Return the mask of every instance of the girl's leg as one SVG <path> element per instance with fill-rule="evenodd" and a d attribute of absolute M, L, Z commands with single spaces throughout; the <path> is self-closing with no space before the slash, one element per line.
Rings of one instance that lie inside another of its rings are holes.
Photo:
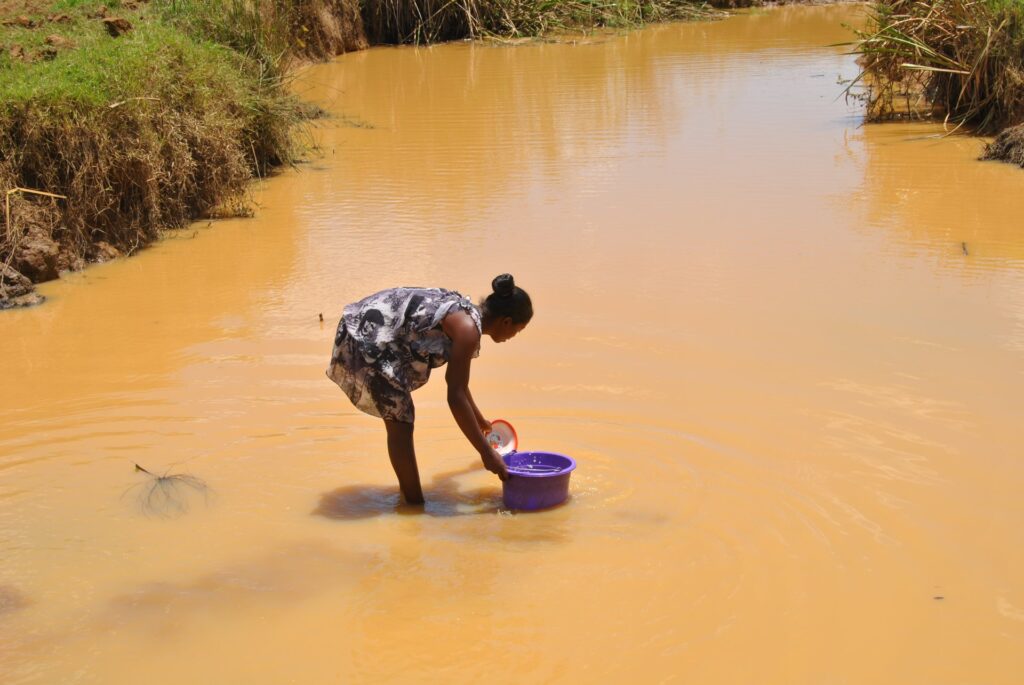
<path fill-rule="evenodd" d="M 423 504 L 424 500 L 419 477 L 413 442 L 413 424 L 394 421 L 385 419 L 389 456 L 400 485 L 401 492 L 406 502 L 410 504 Z"/>

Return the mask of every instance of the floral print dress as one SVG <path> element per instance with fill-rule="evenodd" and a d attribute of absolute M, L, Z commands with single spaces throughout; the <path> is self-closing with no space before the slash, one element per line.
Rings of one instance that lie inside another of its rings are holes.
<path fill-rule="evenodd" d="M 411 423 L 415 420 L 411 392 L 426 383 L 432 369 L 448 363 L 452 343 L 441 327 L 441 321 L 449 314 L 460 310 L 468 313 L 482 334 L 481 312 L 470 300 L 457 292 L 444 289 L 400 287 L 381 291 L 345 307 L 337 329 L 327 376 L 337 383 L 357 408 L 371 415 L 388 420 Z M 479 356 L 479 347 L 473 356 Z"/>

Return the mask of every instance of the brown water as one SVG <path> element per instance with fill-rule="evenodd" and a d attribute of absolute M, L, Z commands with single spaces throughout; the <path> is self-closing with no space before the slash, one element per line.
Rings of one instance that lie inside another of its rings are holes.
<path fill-rule="evenodd" d="M 47 284 L 45 307 L 0 315 L 0 683 L 345 683 L 350 682 L 1019 683 L 1024 676 L 1024 230 L 1024 172 L 976 160 L 981 140 L 937 137 L 934 125 L 862 126 L 858 107 L 837 96 L 857 68 L 836 44 L 858 8 L 782 8 L 709 24 L 673 25 L 575 44 L 376 49 L 308 69 L 298 87 L 336 115 L 316 129 L 323 157 L 256 186 L 257 218 L 195 225 L 137 256 Z M 471 385 L 484 412 L 514 422 L 524 447 L 566 452 L 579 460 L 569 505 L 537 515 L 503 512 L 498 482 L 483 470 L 447 412 L 442 376 L 417 393 L 417 447 L 429 504 L 424 515 L 401 510 L 379 422 L 356 412 L 323 373 L 342 304 L 386 286 L 445 285 L 478 297 L 501 271 L 511 271 L 536 300 L 535 322 L 507 346 L 485 342 Z M 194 495 L 185 515 L 164 518 L 140 514 L 135 462 L 155 471 L 192 472 L 210 485 L 209 501 Z"/>

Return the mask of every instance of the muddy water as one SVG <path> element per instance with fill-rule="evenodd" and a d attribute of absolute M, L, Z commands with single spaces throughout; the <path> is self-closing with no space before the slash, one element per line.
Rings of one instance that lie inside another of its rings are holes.
<path fill-rule="evenodd" d="M 370 50 L 307 70 L 298 87 L 335 115 L 315 130 L 323 156 L 254 188 L 255 219 L 198 224 L 131 259 L 94 268 L 43 288 L 49 304 L 0 316 L 0 679 L 5 683 L 284 683 L 390 682 L 1017 683 L 1024 671 L 1024 467 L 1020 459 L 1024 400 L 1024 174 L 1007 166 L 975 162 L 979 140 L 936 138 L 933 125 L 862 126 L 858 107 L 836 96 L 856 67 L 836 44 L 859 10 L 848 7 L 775 9 L 711 24 L 674 25 L 579 43 Z M 500 347 L 486 340 L 473 372 L 473 394 L 487 414 L 511 419 L 526 447 L 566 452 L 579 460 L 569 505 L 534 516 L 504 512 L 497 481 L 482 470 L 447 411 L 441 377 L 417 393 L 417 449 L 429 503 L 424 514 L 399 508 L 380 424 L 354 410 L 322 373 L 342 304 L 391 284 L 445 285 L 478 297 L 501 271 L 511 271 L 535 298 L 537 317 L 523 335 Z M 140 512 L 147 479 L 133 464 L 159 472 L 195 474 L 210 486 L 207 495 L 183 490 L 188 511 L 163 517 Z"/>

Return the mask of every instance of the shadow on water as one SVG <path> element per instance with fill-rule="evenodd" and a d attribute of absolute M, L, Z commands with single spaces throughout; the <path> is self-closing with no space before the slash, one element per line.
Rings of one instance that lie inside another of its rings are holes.
<path fill-rule="evenodd" d="M 488 487 L 462 490 L 458 481 L 460 477 L 480 471 L 479 465 L 470 465 L 463 469 L 439 474 L 424 489 L 425 505 L 409 505 L 402 501 L 397 486 L 387 486 L 356 484 L 344 486 L 323 494 L 318 505 L 311 514 L 335 520 L 358 520 L 384 515 L 425 515 L 439 517 L 448 517 L 472 515 L 493 515 L 503 510 L 500 487 Z"/>
<path fill-rule="evenodd" d="M 0 616 L 25 608 L 30 604 L 28 598 L 16 588 L 10 586 L 0 585 Z"/>

